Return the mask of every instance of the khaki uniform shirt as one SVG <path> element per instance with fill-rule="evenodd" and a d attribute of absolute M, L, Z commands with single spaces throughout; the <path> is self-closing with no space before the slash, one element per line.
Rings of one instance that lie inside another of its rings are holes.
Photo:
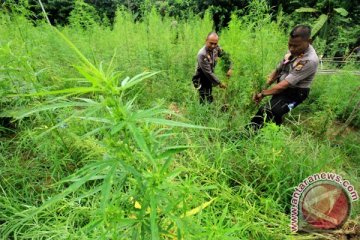
<path fill-rule="evenodd" d="M 277 67 L 277 71 L 280 72 L 279 77 L 279 81 L 285 80 L 289 82 L 291 88 L 309 88 L 313 80 L 318 67 L 319 60 L 317 55 L 312 45 L 309 45 L 308 49 L 302 54 L 297 57 L 292 58 L 290 53 L 286 54 L 284 58 Z"/>
<path fill-rule="evenodd" d="M 215 48 L 213 51 L 208 50 L 205 45 L 204 47 L 199 50 L 197 57 L 197 64 L 196 71 L 195 75 L 201 75 L 202 72 L 203 74 L 209 82 L 211 84 L 214 86 L 220 84 L 220 80 L 218 79 L 214 73 L 214 69 L 216 65 L 218 57 L 221 57 L 222 53 L 223 53 L 220 47 Z"/>

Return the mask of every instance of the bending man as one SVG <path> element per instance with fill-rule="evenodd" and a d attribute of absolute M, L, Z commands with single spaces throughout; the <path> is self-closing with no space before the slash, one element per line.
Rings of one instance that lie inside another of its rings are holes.
<path fill-rule="evenodd" d="M 197 57 L 197 65 L 195 74 L 192 79 L 194 85 L 199 91 L 200 101 L 201 105 L 207 102 L 210 103 L 213 101 L 212 90 L 212 86 L 218 86 L 221 88 L 225 89 L 226 85 L 220 82 L 214 73 L 214 69 L 216 65 L 218 57 L 222 57 L 224 60 L 224 67 L 228 67 L 227 76 L 230 77 L 232 72 L 231 67 L 231 63 L 227 54 L 218 46 L 218 42 L 219 38 L 215 32 L 212 32 L 207 35 L 205 46 L 199 50 Z"/>
<path fill-rule="evenodd" d="M 265 96 L 272 96 L 271 100 L 259 109 L 255 116 L 252 118 L 250 126 L 256 131 L 263 126 L 265 120 L 269 120 L 273 121 L 279 126 L 283 120 L 283 115 L 303 102 L 308 96 L 311 84 L 317 71 L 318 63 L 319 62 L 317 54 L 311 44 L 311 30 L 310 26 L 300 25 L 297 26 L 291 31 L 288 43 L 289 52 L 285 56 L 283 60 L 279 64 L 274 72 L 268 78 L 267 83 L 270 87 L 275 81 L 277 83 L 269 89 L 263 90 L 261 92 L 254 95 L 253 100 L 258 104 Z"/>

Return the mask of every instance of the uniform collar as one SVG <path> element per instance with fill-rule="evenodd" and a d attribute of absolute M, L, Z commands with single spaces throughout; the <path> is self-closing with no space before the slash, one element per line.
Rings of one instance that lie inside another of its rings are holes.
<path fill-rule="evenodd" d="M 286 64 L 290 62 L 294 62 L 296 60 L 301 59 L 307 56 L 311 50 L 312 46 L 311 45 L 311 43 L 308 48 L 304 51 L 305 52 L 301 54 L 296 57 L 292 57 L 289 52 L 287 55 L 286 53 L 284 60 L 284 64 Z"/>
<path fill-rule="evenodd" d="M 298 59 L 302 58 L 306 56 L 310 53 L 312 47 L 310 43 L 308 47 L 304 52 L 305 53 L 303 53 L 296 57 L 296 59 Z"/>
<path fill-rule="evenodd" d="M 205 44 L 205 48 L 206 52 L 211 53 L 213 53 L 215 50 L 216 49 L 218 48 L 213 49 L 213 50 L 208 49 Z"/>

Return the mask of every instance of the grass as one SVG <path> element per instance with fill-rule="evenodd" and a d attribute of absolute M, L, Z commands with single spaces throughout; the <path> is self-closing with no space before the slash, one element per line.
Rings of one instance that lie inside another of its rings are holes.
<path fill-rule="evenodd" d="M 118 10 L 113 28 L 99 25 L 94 21 L 86 20 L 92 27 L 82 25 L 83 18 L 73 15 L 70 25 L 56 29 L 39 20 L 35 26 L 21 15 L 1 13 L 0 18 L 0 61 L 3 67 L 0 72 L 1 96 L 1 115 L 18 119 L 16 134 L 4 136 L 0 146 L 1 175 L 0 218 L 0 232 L 4 239 L 236 239 L 288 239 L 302 237 L 290 233 L 290 200 L 293 188 L 306 177 L 319 171 L 333 171 L 350 180 L 358 189 L 357 150 L 346 140 L 359 137 L 356 129 L 336 147 L 332 140 L 318 134 L 328 129 L 335 120 L 347 121 L 352 103 L 346 101 L 346 96 L 356 84 L 356 77 L 351 75 L 338 75 L 333 77 L 334 85 L 327 87 L 326 79 L 317 76 L 310 99 L 290 115 L 285 126 L 267 125 L 260 134 L 250 139 L 239 139 L 239 134 L 256 109 L 250 98 L 251 94 L 262 86 L 265 78 L 286 50 L 286 34 L 279 23 L 271 21 L 266 9 L 257 13 L 259 6 L 253 5 L 248 17 L 239 20 L 234 14 L 228 28 L 221 31 L 220 44 L 233 58 L 234 76 L 228 80 L 218 67 L 216 72 L 229 86 L 226 92 L 215 89 L 215 104 L 208 106 L 200 106 L 190 80 L 194 70 L 197 51 L 202 47 L 206 35 L 213 27 L 208 13 L 203 20 L 196 16 L 183 20 L 161 17 L 152 9 L 141 22 L 133 22 L 134 16 L 125 10 Z M 344 94 L 338 94 L 343 87 L 342 78 L 347 78 Z M 359 214 L 359 207 L 355 205 L 352 216 Z M 225 103 L 229 106 L 226 112 L 220 111 Z M 350 123 L 357 127 L 358 117 Z M 304 120 L 302 112 L 309 113 Z"/>

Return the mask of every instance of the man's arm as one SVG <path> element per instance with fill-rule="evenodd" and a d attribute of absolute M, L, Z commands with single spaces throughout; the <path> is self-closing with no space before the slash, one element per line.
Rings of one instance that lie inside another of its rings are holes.
<path fill-rule="evenodd" d="M 261 91 L 262 95 L 264 96 L 275 95 L 280 93 L 286 89 L 290 86 L 289 82 L 287 80 L 283 80 L 275 85 L 269 89 Z"/>
<path fill-rule="evenodd" d="M 289 82 L 285 80 L 283 80 L 275 85 L 269 89 L 265 90 L 263 90 L 255 95 L 254 94 L 253 100 L 257 103 L 258 103 L 266 96 L 275 95 L 280 93 L 286 89 L 290 86 Z"/>
<path fill-rule="evenodd" d="M 301 62 L 301 60 L 298 65 L 290 72 L 284 80 L 275 85 L 271 88 L 266 90 L 262 90 L 259 94 L 254 95 L 253 99 L 257 104 L 261 101 L 263 97 L 271 95 L 275 95 L 280 93 L 290 86 L 295 86 L 298 82 L 303 80 L 305 79 L 310 75 L 315 73 L 317 69 L 317 63 L 315 62 L 305 61 Z"/>
<path fill-rule="evenodd" d="M 280 73 L 281 73 L 282 68 L 285 61 L 289 61 L 288 60 L 292 54 L 288 53 L 284 56 L 284 59 L 278 63 L 278 64 L 275 69 L 268 77 L 266 83 L 269 86 L 273 84 L 278 78 Z"/>

